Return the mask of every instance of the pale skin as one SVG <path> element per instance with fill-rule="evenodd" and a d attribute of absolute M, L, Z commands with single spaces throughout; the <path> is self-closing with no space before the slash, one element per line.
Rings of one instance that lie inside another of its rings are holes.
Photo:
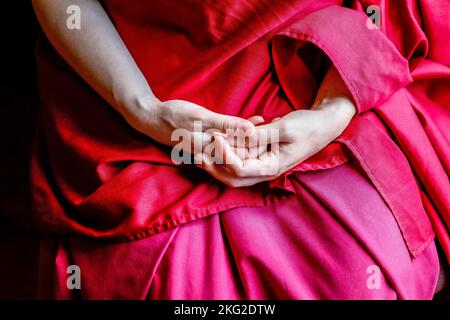
<path fill-rule="evenodd" d="M 192 131 L 194 121 L 202 121 L 204 131 L 214 129 L 224 133 L 234 130 L 240 134 L 257 137 L 265 130 L 275 129 L 279 131 L 280 147 L 277 151 L 260 150 L 257 158 L 238 157 L 231 147 L 233 143 L 221 136 L 215 136 L 218 149 L 222 150 L 225 157 L 237 160 L 221 165 L 205 161 L 200 166 L 217 179 L 230 186 L 237 187 L 251 186 L 257 183 L 274 179 L 319 151 L 336 138 L 345 129 L 356 112 L 355 106 L 351 97 L 337 71 L 333 68 L 328 72 L 318 93 L 316 101 L 311 109 L 295 111 L 264 125 L 264 119 L 257 115 L 249 119 L 245 119 L 219 114 L 191 102 L 180 100 L 160 101 L 152 91 L 143 75 L 102 6 L 97 0 L 34 0 L 33 4 L 40 24 L 52 44 L 61 55 L 84 80 L 118 112 L 123 116 L 132 127 L 161 143 L 172 146 L 176 144 L 171 138 L 172 131 L 181 128 Z M 66 7 L 74 4 L 79 6 L 83 14 L 82 30 L 74 31 L 66 28 Z M 205 154 L 197 154 L 196 158 L 206 158 Z M 235 147 L 252 148 L 248 145 Z M 262 174 L 260 168 L 266 168 Z"/>

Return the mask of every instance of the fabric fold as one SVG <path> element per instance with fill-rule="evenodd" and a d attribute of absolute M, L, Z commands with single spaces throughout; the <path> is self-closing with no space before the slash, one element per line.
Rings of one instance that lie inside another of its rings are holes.
<path fill-rule="evenodd" d="M 323 51 L 335 66 L 352 94 L 358 109 L 359 114 L 381 104 L 395 92 L 412 82 L 412 78 L 409 72 L 408 62 L 382 32 L 374 28 L 369 29 L 367 16 L 361 12 L 338 6 L 332 6 L 314 12 L 297 21 L 277 34 L 273 41 L 274 64 L 280 79 L 291 79 L 291 74 L 304 67 L 303 61 L 298 58 L 298 50 L 302 47 L 302 43 L 312 43 Z M 281 85 L 291 101 L 299 103 L 298 94 L 300 87 L 298 81 L 281 81 Z M 301 42 L 297 46 L 285 42 L 290 40 Z M 304 79 L 300 84 L 307 83 L 309 79 Z M 287 54 L 286 48 L 290 48 Z"/>
<path fill-rule="evenodd" d="M 371 126 L 355 125 L 347 141 L 358 142 L 358 150 L 350 152 L 343 143 L 334 142 L 293 170 L 312 171 L 329 169 L 343 164 L 357 152 L 371 158 L 380 178 L 391 176 L 401 184 L 403 172 L 397 170 L 397 161 L 408 170 L 408 190 L 417 192 L 423 187 L 433 205 L 440 204 L 438 210 L 448 208 L 443 181 L 448 178 L 441 168 L 448 168 L 444 150 L 447 143 L 444 131 L 448 123 L 448 95 L 443 91 L 430 102 L 423 98 L 428 91 L 412 80 L 410 70 L 422 79 L 428 76 L 442 85 L 445 56 L 437 44 L 438 34 L 421 28 L 420 13 L 409 1 L 353 1 L 353 9 L 343 7 L 343 1 L 251 1 L 251 5 L 228 6 L 223 3 L 214 6 L 202 1 L 195 2 L 198 24 L 191 23 L 192 7 L 174 4 L 171 11 L 156 9 L 167 8 L 167 1 L 146 2 L 109 0 L 103 2 L 121 37 L 155 93 L 162 99 L 183 99 L 196 103 L 216 112 L 246 118 L 259 114 L 269 120 L 310 105 L 326 68 L 334 64 L 354 97 L 359 111 L 353 123 L 366 113 L 373 113 L 382 120 Z M 216 213 L 238 207 L 262 207 L 286 197 L 293 189 L 287 174 L 271 184 L 259 184 L 250 188 L 229 188 L 199 169 L 187 166 L 176 166 L 171 162 L 169 149 L 135 131 L 73 71 L 44 39 L 38 49 L 38 71 L 42 109 L 42 127 L 32 160 L 32 193 L 37 225 L 45 232 L 68 233 L 123 241 L 141 239 Z M 409 215 L 402 208 L 397 218 L 400 224 L 415 226 L 402 230 L 414 257 L 431 237 L 428 218 L 420 214 L 424 206 L 414 200 L 418 207 Z M 407 150 L 425 130 L 428 139 L 438 156 L 427 162 L 424 152 L 413 154 Z M 434 125 L 409 127 L 396 112 L 409 110 L 406 114 L 413 116 L 411 101 Z M 379 30 L 368 27 L 368 17 L 361 11 L 371 4 L 379 4 L 384 18 L 384 26 Z M 360 137 L 374 138 L 369 132 L 384 129 L 391 145 L 377 145 L 384 152 L 378 153 L 368 147 L 377 143 Z M 398 101 L 402 106 L 386 103 L 404 87 L 415 99 Z M 431 169 L 439 176 L 440 186 L 434 189 L 423 173 Z M 428 25 L 434 20 L 441 21 L 434 10 L 422 3 Z M 409 10 L 407 15 L 398 18 L 385 8 Z M 431 59 L 441 67 L 434 65 L 432 73 L 426 71 L 423 62 Z M 448 214 L 439 211 L 439 222 L 449 226 Z M 425 39 L 430 35 L 433 42 L 426 51 Z M 408 36 L 403 36 L 412 24 L 415 32 Z M 397 195 L 391 187 L 385 200 Z M 399 148 L 393 155 L 388 153 L 393 145 Z M 405 154 L 412 159 L 406 165 Z M 449 234 L 440 233 L 441 239 Z M 418 181 L 411 180 L 417 175 Z"/>

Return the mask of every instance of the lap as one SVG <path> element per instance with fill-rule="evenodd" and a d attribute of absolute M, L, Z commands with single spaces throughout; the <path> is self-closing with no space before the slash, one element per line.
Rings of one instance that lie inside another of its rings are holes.
<path fill-rule="evenodd" d="M 310 299 L 357 299 L 432 298 L 439 269 L 435 246 L 431 244 L 423 254 L 412 261 L 393 215 L 381 197 L 362 173 L 349 163 L 336 168 L 323 171 L 297 174 L 293 182 L 297 194 L 284 201 L 262 208 L 240 208 L 227 211 L 180 227 L 169 250 L 163 259 L 153 282 L 150 292 L 151 298 L 245 298 L 254 299 L 277 298 Z M 380 279 L 375 288 L 369 283 L 371 274 L 379 271 Z"/>
<path fill-rule="evenodd" d="M 72 237 L 57 251 L 63 258 L 59 260 L 80 265 L 84 283 L 81 296 L 87 298 L 212 299 L 397 299 L 432 299 L 439 272 L 439 264 L 434 242 L 415 260 L 410 256 L 394 217 L 376 190 L 362 173 L 351 162 L 332 169 L 296 174 L 292 181 L 296 193 L 287 199 L 262 208 L 239 208 L 230 210 L 185 224 L 173 229 L 139 241 L 109 245 L 97 241 Z"/>

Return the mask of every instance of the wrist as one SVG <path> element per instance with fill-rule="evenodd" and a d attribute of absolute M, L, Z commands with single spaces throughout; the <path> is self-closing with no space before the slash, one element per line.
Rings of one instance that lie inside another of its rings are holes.
<path fill-rule="evenodd" d="M 160 106 L 158 105 L 162 102 L 152 93 L 150 94 L 143 95 L 141 96 L 137 96 L 133 98 L 133 102 L 131 105 L 131 110 L 141 112 L 141 111 L 154 113 L 157 109 Z"/>
<path fill-rule="evenodd" d="M 322 124 L 318 130 L 318 134 L 322 133 L 322 135 L 331 139 L 332 140 L 341 134 L 349 124 L 351 120 L 356 113 L 356 108 L 352 101 L 346 98 L 332 98 L 330 99 L 325 99 L 314 108 L 318 112 L 322 112 Z"/>
<path fill-rule="evenodd" d="M 311 110 L 315 110 L 324 112 L 324 113 L 333 118 L 338 119 L 346 120 L 350 121 L 353 116 L 357 113 L 357 109 L 355 104 L 354 104 L 353 100 L 346 97 L 335 97 L 331 98 L 325 98 L 311 108 Z"/>
<path fill-rule="evenodd" d="M 157 123 L 157 111 L 161 102 L 153 93 L 147 93 L 149 94 L 131 96 L 124 100 L 121 105 L 119 112 L 125 119 L 130 124 L 139 131 L 142 131 L 141 125 L 145 124 L 146 127 L 154 123 Z"/>

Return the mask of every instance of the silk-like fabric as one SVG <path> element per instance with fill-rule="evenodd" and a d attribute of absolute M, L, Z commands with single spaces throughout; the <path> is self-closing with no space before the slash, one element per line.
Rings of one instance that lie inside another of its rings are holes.
<path fill-rule="evenodd" d="M 44 239 L 41 247 L 40 272 L 43 276 L 39 288 L 39 297 L 51 299 L 282 299 L 432 299 L 439 273 L 439 263 L 435 243 L 430 244 L 415 260 L 411 258 L 396 221 L 383 199 L 354 161 L 342 165 L 326 170 L 293 173 L 291 183 L 296 192 L 287 199 L 261 208 L 236 208 L 187 223 L 142 240 L 124 243 L 107 244 L 99 240 L 73 236 Z M 78 265 L 81 271 L 81 290 L 68 290 L 66 283 L 68 278 L 67 269 L 69 265 Z"/>
<path fill-rule="evenodd" d="M 324 150 L 273 182 L 240 189 L 226 187 L 199 169 L 187 166 L 181 167 L 172 164 L 169 149 L 136 132 L 65 64 L 44 40 L 38 50 L 40 90 L 42 103 L 41 129 L 37 137 L 32 165 L 32 191 L 37 222 L 41 230 L 60 233 L 74 233 L 91 237 L 130 240 L 144 238 L 209 215 L 239 207 L 260 207 L 280 201 L 296 191 L 292 183 L 294 171 L 309 171 L 331 169 L 355 157 L 393 214 L 411 256 L 418 257 L 434 239 L 433 227 L 446 253 L 450 253 L 449 139 L 445 130 L 449 124 L 449 82 L 448 1 L 354 1 L 348 9 L 338 0 L 243 1 L 128 1 L 108 0 L 104 5 L 131 53 L 159 99 L 186 99 L 221 113 L 246 117 L 258 114 L 270 120 L 293 110 L 310 106 L 323 76 L 331 63 L 336 67 L 353 96 L 358 108 L 358 114 L 344 133 Z M 381 8 L 382 30 L 368 27 L 367 17 L 362 11 L 373 3 Z"/>

